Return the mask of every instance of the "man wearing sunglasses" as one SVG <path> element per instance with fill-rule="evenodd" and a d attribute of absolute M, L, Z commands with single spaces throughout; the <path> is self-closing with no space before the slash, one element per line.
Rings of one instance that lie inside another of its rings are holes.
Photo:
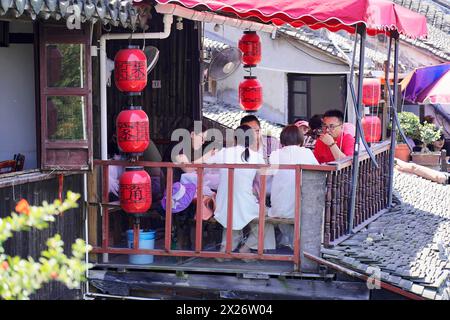
<path fill-rule="evenodd" d="M 351 134 L 344 132 L 343 127 L 343 122 L 344 114 L 339 110 L 329 110 L 324 114 L 322 122 L 322 133 L 319 137 L 314 150 L 314 154 L 320 164 L 339 160 L 347 156 L 353 155 L 355 139 Z"/>

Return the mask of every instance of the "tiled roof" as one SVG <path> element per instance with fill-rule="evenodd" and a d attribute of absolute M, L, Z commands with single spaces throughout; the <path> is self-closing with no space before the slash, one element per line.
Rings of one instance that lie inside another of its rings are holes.
<path fill-rule="evenodd" d="M 372 271 L 378 268 L 381 280 L 428 299 L 445 300 L 450 300 L 450 186 L 441 185 L 410 174 L 395 172 L 394 179 L 394 185 L 397 205 L 389 211 L 350 238 L 331 249 L 321 249 L 324 258 L 371 276 L 377 274 Z"/>
<path fill-rule="evenodd" d="M 4 15 L 11 15 L 17 18 L 23 15 L 31 16 L 33 20 L 37 18 L 44 19 L 49 19 L 51 16 L 57 20 L 63 18 L 67 19 L 71 15 L 76 14 L 76 10 L 68 9 L 72 6 L 79 7 L 81 22 L 90 21 L 94 23 L 99 20 L 104 24 L 111 24 L 115 26 L 129 27 L 134 28 L 139 21 L 139 12 L 142 10 L 148 10 L 143 7 L 136 7 L 132 5 L 132 0 L 13 0 L 2 0 L 0 3 L 0 17 Z"/>
<path fill-rule="evenodd" d="M 210 101 L 204 101 L 203 106 L 203 117 L 210 119 L 217 122 L 226 127 L 234 129 L 238 127 L 240 123 L 241 118 L 248 114 L 239 108 L 235 106 L 229 104 Z M 269 135 L 274 137 L 279 138 L 281 132 L 284 126 L 261 118 L 256 112 L 255 114 L 260 121 L 263 134 Z"/>
<path fill-rule="evenodd" d="M 448 33 L 450 30 L 450 3 L 446 0 L 430 1 L 432 0 L 394 0 L 392 1 L 403 6 L 413 11 L 418 12 L 423 15 L 427 18 L 428 23 L 441 30 Z"/>
<path fill-rule="evenodd" d="M 304 27 L 297 29 L 286 26 L 278 29 L 278 34 L 288 40 L 293 39 L 300 41 L 315 47 L 321 50 L 326 54 L 333 56 L 345 61 L 351 59 L 353 48 L 353 43 L 352 36 L 342 32 L 334 33 L 324 30 L 314 30 Z M 404 36 L 400 36 L 401 40 L 406 42 L 414 46 L 430 52 L 437 57 L 445 60 L 450 61 L 450 38 L 449 33 L 428 24 L 428 39 L 410 39 Z M 386 44 L 375 42 L 375 46 L 368 41 L 365 51 L 368 62 L 366 68 L 371 69 L 381 69 L 386 59 L 387 61 L 387 53 Z M 414 62 L 410 62 L 407 56 L 403 56 L 400 60 L 399 67 L 401 72 L 409 71 L 417 67 L 421 67 Z"/>
<path fill-rule="evenodd" d="M 345 61 L 347 60 L 344 54 L 334 46 L 330 39 L 326 35 L 327 31 L 322 29 L 318 30 L 313 30 L 307 27 L 303 27 L 296 29 L 289 27 L 280 27 L 278 30 L 278 34 L 279 34 L 289 41 L 290 38 L 293 38 L 297 40 L 305 43 L 315 47 L 321 50 L 326 54 L 336 57 L 340 58 Z"/>
<path fill-rule="evenodd" d="M 445 32 L 429 24 L 428 25 L 428 39 L 424 40 L 420 39 L 410 39 L 403 36 L 399 37 L 404 41 L 413 45 L 424 49 L 445 60 L 450 61 L 450 39 L 449 32 Z"/>

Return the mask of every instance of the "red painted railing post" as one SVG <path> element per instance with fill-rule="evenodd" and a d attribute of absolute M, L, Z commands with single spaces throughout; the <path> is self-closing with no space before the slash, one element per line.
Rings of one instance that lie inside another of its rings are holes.
<path fill-rule="evenodd" d="M 140 224 L 138 223 L 134 223 L 133 226 L 133 249 L 139 249 L 139 242 L 140 228 Z"/>
<path fill-rule="evenodd" d="M 294 242 L 293 246 L 294 254 L 294 270 L 298 271 L 300 268 L 300 239 L 301 207 L 301 192 L 302 170 L 300 166 L 295 170 L 295 209 L 294 232 Z"/>
<path fill-rule="evenodd" d="M 202 249 L 202 212 L 203 204 L 202 206 L 203 198 L 203 172 L 204 172 L 203 168 L 198 168 L 197 171 L 197 192 L 196 215 L 196 219 L 195 217 L 196 225 L 196 231 L 195 250 L 198 254 Z"/>
<path fill-rule="evenodd" d="M 227 219 L 226 242 L 225 251 L 227 254 L 231 254 L 232 250 L 232 246 L 233 238 L 232 240 L 233 212 L 233 203 L 234 181 L 234 169 L 229 167 L 228 172 L 228 192 L 227 215 Z"/>
<path fill-rule="evenodd" d="M 173 168 L 168 166 L 167 170 L 166 191 L 166 209 L 165 220 L 166 218 L 165 225 L 165 248 L 166 252 L 170 252 L 171 250 L 172 220 L 172 196 L 173 174 Z"/>
<path fill-rule="evenodd" d="M 265 206 L 266 194 L 266 181 L 267 179 L 266 172 L 261 169 L 262 174 L 260 176 L 260 183 L 259 206 L 259 214 L 258 237 L 258 256 L 262 258 L 264 247 L 264 242 L 265 220 L 265 212 L 266 204 Z"/>
<path fill-rule="evenodd" d="M 104 206 L 103 208 L 102 206 L 102 248 L 105 249 L 109 247 L 109 211 L 108 206 Z M 102 166 L 102 172 L 103 179 L 102 192 L 102 202 L 104 203 L 108 203 L 109 201 L 109 165 L 107 164 Z"/>

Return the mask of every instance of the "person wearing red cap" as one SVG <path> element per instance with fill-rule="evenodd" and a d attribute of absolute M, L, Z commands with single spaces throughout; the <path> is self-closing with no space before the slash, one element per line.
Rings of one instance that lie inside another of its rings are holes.
<path fill-rule="evenodd" d="M 310 129 L 308 121 L 306 121 L 301 119 L 294 121 L 294 125 L 298 127 L 302 133 L 304 137 L 307 133 Z"/>

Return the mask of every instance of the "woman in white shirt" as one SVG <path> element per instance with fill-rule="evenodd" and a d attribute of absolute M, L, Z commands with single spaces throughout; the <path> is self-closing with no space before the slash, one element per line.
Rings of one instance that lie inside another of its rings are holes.
<path fill-rule="evenodd" d="M 233 203 L 233 214 L 232 225 L 233 233 L 232 250 L 236 249 L 243 237 L 242 230 L 246 225 L 250 223 L 250 233 L 246 241 L 241 247 L 239 253 L 250 252 L 250 249 L 257 249 L 258 243 L 258 223 L 252 223 L 250 222 L 259 216 L 259 207 L 258 198 L 253 191 L 253 182 L 257 174 L 258 169 L 235 169 L 234 176 Z M 222 149 L 206 161 L 207 163 L 234 164 L 265 164 L 263 157 L 257 152 L 250 149 L 256 141 L 253 130 L 248 125 L 242 125 L 235 130 L 235 146 Z M 214 213 L 215 219 L 224 227 L 221 246 L 221 251 L 225 251 L 226 239 L 228 199 L 228 169 L 220 169 L 220 178 L 216 198 L 216 209 Z M 275 249 L 275 245 L 274 230 L 272 225 L 266 224 L 265 232 L 264 245 L 264 249 Z"/>
<path fill-rule="evenodd" d="M 270 155 L 269 159 L 272 166 L 279 164 L 280 165 L 308 164 L 315 165 L 319 164 L 313 153 L 310 149 L 301 146 L 303 143 L 304 137 L 302 133 L 296 125 L 288 125 L 282 131 L 280 137 L 280 141 L 283 147 L 275 151 Z M 291 218 L 295 218 L 295 170 L 289 169 L 276 169 L 273 173 L 274 175 L 272 183 L 271 196 L 271 207 L 268 212 L 269 217 Z M 286 237 L 290 240 L 282 242 L 289 245 L 292 245 L 293 225 L 281 225 L 280 223 L 279 227 L 284 237 Z"/>

